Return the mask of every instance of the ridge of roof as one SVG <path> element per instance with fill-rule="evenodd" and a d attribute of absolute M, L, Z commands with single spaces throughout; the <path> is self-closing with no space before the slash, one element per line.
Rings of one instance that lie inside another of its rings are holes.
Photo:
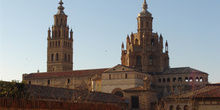
<path fill-rule="evenodd" d="M 40 78 L 56 77 L 69 76 L 81 76 L 86 75 L 84 76 L 91 75 L 100 74 L 108 68 L 103 68 L 101 69 L 95 69 L 79 70 L 70 71 L 54 72 L 49 72 L 37 73 L 23 74 L 24 79 Z"/>

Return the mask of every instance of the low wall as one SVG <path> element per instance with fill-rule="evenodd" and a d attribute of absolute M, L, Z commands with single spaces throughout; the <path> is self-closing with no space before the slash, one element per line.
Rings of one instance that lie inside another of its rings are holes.
<path fill-rule="evenodd" d="M 0 98 L 0 110 L 123 110 L 121 109 L 123 108 L 116 104 L 112 104 L 94 103 L 90 102 L 86 103 L 74 103 L 70 102 L 52 101 L 36 100 L 32 100 L 14 99 L 4 98 Z"/>

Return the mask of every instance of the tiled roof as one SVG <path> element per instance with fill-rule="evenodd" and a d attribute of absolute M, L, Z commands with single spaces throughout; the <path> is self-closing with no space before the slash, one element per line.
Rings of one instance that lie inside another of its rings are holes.
<path fill-rule="evenodd" d="M 61 88 L 58 88 L 46 86 L 31 85 L 27 85 L 28 90 L 31 98 L 32 97 L 33 97 L 37 99 L 48 100 L 59 100 L 72 101 L 74 102 L 79 101 L 77 102 L 84 101 L 100 102 L 103 103 L 124 103 L 124 101 L 119 98 L 119 97 L 112 94 L 106 93 L 96 92 L 92 92 L 85 90 L 77 90 Z"/>
<path fill-rule="evenodd" d="M 183 98 L 195 97 L 198 98 L 220 98 L 220 84 L 207 84 L 205 87 L 199 88 L 195 90 L 187 91 L 184 92 L 180 94 L 180 97 Z M 170 96 L 166 97 L 168 98 L 172 98 L 176 96 L 177 95 L 172 95 Z"/>
<path fill-rule="evenodd" d="M 181 67 L 179 68 L 171 68 L 166 70 L 161 74 L 182 74 L 189 73 L 187 74 L 198 73 L 208 74 L 206 73 L 201 71 L 188 67 Z"/>
<path fill-rule="evenodd" d="M 141 86 L 137 86 L 139 87 L 135 87 L 123 90 L 123 91 L 127 92 L 131 92 L 144 91 L 155 91 L 151 89 L 145 89 Z"/>
<path fill-rule="evenodd" d="M 27 79 L 32 79 L 45 78 L 54 77 L 58 77 L 73 76 L 89 76 L 94 75 L 96 74 L 101 75 L 103 71 L 107 70 L 107 68 L 103 68 L 105 69 L 96 69 L 80 70 L 71 71 L 61 72 L 51 72 L 39 73 L 23 74 L 24 80 Z"/>
<path fill-rule="evenodd" d="M 145 91 L 145 89 L 141 86 L 137 87 L 136 87 L 123 90 L 123 91 L 127 92 L 140 91 Z"/>

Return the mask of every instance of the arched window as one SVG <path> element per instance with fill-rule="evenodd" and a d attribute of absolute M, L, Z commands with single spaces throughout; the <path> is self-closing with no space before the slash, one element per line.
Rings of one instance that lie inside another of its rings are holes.
<path fill-rule="evenodd" d="M 65 54 L 64 59 L 66 63 L 67 60 L 67 54 Z"/>
<path fill-rule="evenodd" d="M 67 82 L 68 85 L 70 83 L 70 79 L 68 79 Z"/>
<path fill-rule="evenodd" d="M 54 61 L 54 54 L 51 54 L 51 61 Z"/>
<path fill-rule="evenodd" d="M 143 21 L 141 21 L 141 28 L 143 28 Z"/>
<path fill-rule="evenodd" d="M 177 105 L 176 110 L 181 110 L 180 105 Z"/>
<path fill-rule="evenodd" d="M 163 78 L 163 82 L 166 82 L 165 78 Z"/>
<path fill-rule="evenodd" d="M 70 55 L 68 55 L 68 62 L 70 62 Z"/>
<path fill-rule="evenodd" d="M 151 39 L 151 45 L 154 45 L 154 39 Z"/>
<path fill-rule="evenodd" d="M 58 41 L 58 46 L 60 46 L 60 41 Z"/>
<path fill-rule="evenodd" d="M 202 76 L 201 78 L 200 76 L 200 82 L 204 81 L 203 80 Z"/>
<path fill-rule="evenodd" d="M 109 74 L 109 79 L 111 79 L 111 74 Z"/>
<path fill-rule="evenodd" d="M 167 78 L 167 82 L 170 82 L 170 78 Z"/>
<path fill-rule="evenodd" d="M 196 76 L 196 82 L 200 81 L 199 80 L 198 76 L 197 78 Z"/>
<path fill-rule="evenodd" d="M 57 42 L 56 40 L 55 45 L 57 48 Z"/>
<path fill-rule="evenodd" d="M 135 39 L 135 45 L 138 45 L 138 39 Z"/>
<path fill-rule="evenodd" d="M 149 57 L 149 62 L 148 60 L 149 65 L 153 65 L 153 56 L 151 54 Z"/>
<path fill-rule="evenodd" d="M 56 57 L 56 61 L 59 61 L 59 56 L 57 52 Z"/>
<path fill-rule="evenodd" d="M 61 24 L 62 25 L 63 20 L 61 19 L 60 25 Z"/>
<path fill-rule="evenodd" d="M 54 46 L 54 41 L 53 43 L 53 48 Z"/>
<path fill-rule="evenodd" d="M 189 110 L 189 109 L 188 105 L 185 105 L 184 108 L 184 110 Z"/>
<path fill-rule="evenodd" d="M 161 78 L 160 79 L 159 77 L 158 82 L 161 82 Z"/>
<path fill-rule="evenodd" d="M 192 82 L 193 80 L 193 78 L 191 76 L 189 79 L 189 82 Z"/>
<path fill-rule="evenodd" d="M 52 45 L 50 41 L 50 43 L 50 48 Z"/>
<path fill-rule="evenodd" d="M 136 58 L 136 64 L 137 66 L 141 66 L 141 56 L 138 55 Z"/>
<path fill-rule="evenodd" d="M 60 37 L 61 33 L 60 29 L 59 31 L 59 33 L 58 37 Z"/>
<path fill-rule="evenodd" d="M 146 22 L 146 27 L 148 27 L 148 22 Z"/>
<path fill-rule="evenodd" d="M 55 37 L 57 37 L 57 31 L 55 29 Z"/>
<path fill-rule="evenodd" d="M 178 79 L 178 82 L 182 82 L 182 78 L 180 76 Z"/>
<path fill-rule="evenodd" d="M 173 79 L 173 82 L 177 81 L 176 80 L 175 76 Z"/>
<path fill-rule="evenodd" d="M 187 76 L 186 78 L 185 76 L 185 82 L 188 82 L 189 81 Z"/>
<path fill-rule="evenodd" d="M 171 104 L 169 107 L 169 110 L 173 110 L 173 106 Z"/>
<path fill-rule="evenodd" d="M 127 74 L 125 74 L 125 79 L 127 79 Z"/>
<path fill-rule="evenodd" d="M 50 80 L 48 80 L 48 85 L 50 85 Z"/>

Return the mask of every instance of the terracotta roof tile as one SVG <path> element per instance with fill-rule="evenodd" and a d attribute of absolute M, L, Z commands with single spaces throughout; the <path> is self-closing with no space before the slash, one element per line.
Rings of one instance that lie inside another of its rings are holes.
<path fill-rule="evenodd" d="M 194 69 L 189 67 L 181 67 L 179 68 L 172 68 L 168 69 L 161 74 L 182 74 L 189 73 L 187 74 L 198 73 L 208 74 L 199 70 Z"/>
<path fill-rule="evenodd" d="M 107 70 L 107 68 L 103 68 L 105 69 L 96 69 L 80 70 L 71 71 L 61 72 L 51 72 L 39 73 L 23 74 L 24 80 L 27 79 L 35 79 L 42 78 L 57 77 L 72 76 L 89 76 L 94 75 L 96 74 L 101 75 L 103 71 Z"/>
<path fill-rule="evenodd" d="M 195 97 L 198 98 L 220 98 L 220 84 L 207 84 L 207 86 L 194 90 L 189 91 L 185 91 L 182 93 L 180 95 L 181 98 Z M 177 95 L 172 95 L 170 96 L 166 97 L 168 98 L 172 98 L 176 96 Z"/>

